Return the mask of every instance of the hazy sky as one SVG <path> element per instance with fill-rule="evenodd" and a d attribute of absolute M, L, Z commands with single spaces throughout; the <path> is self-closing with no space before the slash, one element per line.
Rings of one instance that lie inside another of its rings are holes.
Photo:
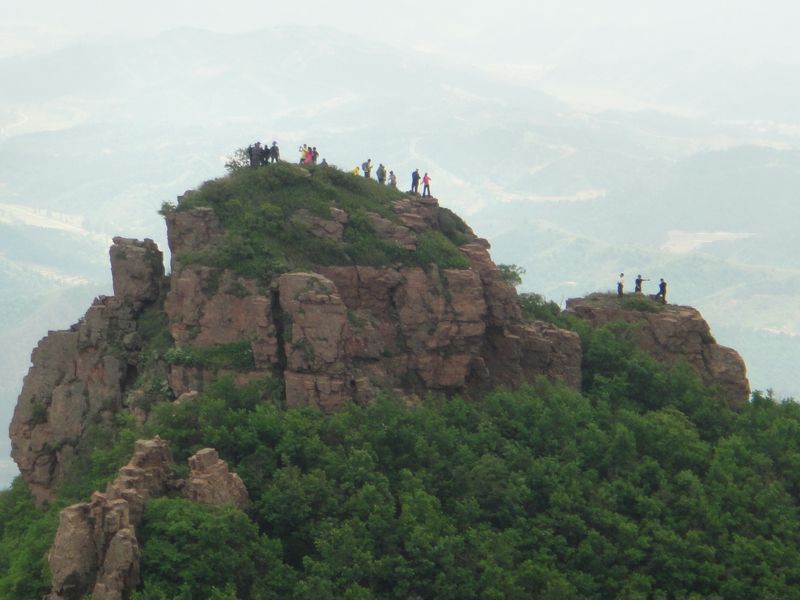
<path fill-rule="evenodd" d="M 0 58 L 55 49 L 68 44 L 155 34 L 184 26 L 226 33 L 246 32 L 284 25 L 325 26 L 403 48 L 426 51 L 436 58 L 474 65 L 520 84 L 532 85 L 584 109 L 655 109 L 690 115 L 794 123 L 795 96 L 800 97 L 800 81 L 786 65 L 800 66 L 800 37 L 795 33 L 800 17 L 800 4 L 794 0 L 675 0 L 666 3 L 653 0 L 501 0 L 406 0 L 367 3 L 362 0 L 310 1 L 240 0 L 232 5 L 210 0 L 139 0 L 130 3 L 101 0 L 0 0 Z M 736 110 L 726 111 L 726 98 L 741 88 L 750 93 L 739 100 Z M 707 83 L 712 89 L 702 103 L 696 101 L 694 90 Z M 765 99 L 764 110 L 749 110 Z M 775 107 L 775 98 L 784 98 L 782 106 Z"/>
<path fill-rule="evenodd" d="M 800 4 L 794 1 L 712 0 L 674 0 L 668 3 L 645 0 L 549 0 L 530 2 L 523 0 L 470 1 L 405 0 L 371 3 L 353 0 L 288 2 L 242 0 L 231 4 L 207 0 L 139 0 L 135 3 L 101 0 L 1 0 L 3 18 L 0 27 L 0 55 L 37 50 L 71 42 L 119 35 L 154 34 L 176 27 L 189 26 L 225 32 L 239 32 L 283 24 L 325 25 L 400 45 L 409 44 L 458 56 L 517 62 L 545 61 L 552 52 L 563 52 L 583 40 L 592 40 L 595 52 L 603 56 L 649 54 L 688 50 L 739 60 L 800 60 L 800 42 L 796 33 Z"/>

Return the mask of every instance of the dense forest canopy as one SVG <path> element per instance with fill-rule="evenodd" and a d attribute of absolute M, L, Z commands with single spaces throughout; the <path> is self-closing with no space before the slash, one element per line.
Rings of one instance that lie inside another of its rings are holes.
<path fill-rule="evenodd" d="M 478 401 L 430 397 L 414 407 L 386 394 L 371 406 L 353 406 L 330 416 L 310 408 L 285 410 L 278 381 L 261 381 L 242 388 L 223 378 L 192 403 L 158 403 L 144 429 L 124 420 L 116 433 L 98 431 L 91 450 L 75 466 L 52 507 L 36 510 L 20 479 L 0 496 L 0 597 L 35 599 L 50 588 L 45 556 L 57 523 L 58 509 L 102 486 L 128 458 L 135 437 L 158 434 L 170 442 L 178 464 L 197 449 L 212 445 L 245 482 L 253 502 L 250 512 L 200 505 L 169 497 L 149 501 L 140 534 L 143 583 L 136 599 L 189 598 L 590 598 L 793 597 L 800 587 L 800 406 L 757 393 L 739 414 L 727 409 L 715 390 L 703 386 L 687 367 L 666 368 L 633 348 L 623 325 L 581 330 L 584 347 L 584 385 L 581 393 L 544 381 L 516 391 L 498 389 Z"/>

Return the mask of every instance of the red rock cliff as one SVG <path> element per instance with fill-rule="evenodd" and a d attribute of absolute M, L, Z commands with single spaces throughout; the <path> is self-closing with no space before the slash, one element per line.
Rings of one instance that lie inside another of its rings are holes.
<path fill-rule="evenodd" d="M 473 395 L 499 385 L 518 386 L 542 375 L 579 388 L 581 351 L 577 334 L 543 323 L 524 323 L 513 288 L 503 280 L 488 252 L 489 244 L 468 231 L 459 249 L 469 268 L 332 266 L 280 275 L 267 285 L 225 269 L 185 264 L 179 259 L 187 253 L 212 247 L 226 234 L 211 208 L 178 209 L 167 214 L 168 239 L 172 253 L 172 275 L 164 279 L 161 253 L 153 243 L 115 238 L 111 253 L 114 296 L 98 298 L 82 320 L 68 331 L 52 332 L 36 347 L 11 426 L 12 455 L 38 502 L 49 500 L 91 422 L 112 426 L 115 414 L 126 410 L 146 419 L 136 401 L 143 346 L 136 323 L 145 310 L 162 311 L 176 348 L 213 348 L 234 342 L 247 344 L 252 354 L 252 366 L 234 371 L 176 363 L 164 366 L 172 397 L 199 390 L 222 375 L 232 374 L 239 383 L 271 376 L 283 379 L 287 406 L 315 405 L 330 412 L 350 401 L 370 402 L 382 388 L 413 400 L 430 392 Z M 394 202 L 395 221 L 368 212 L 366 218 L 373 231 L 383 239 L 406 249 L 415 249 L 419 235 L 437 228 L 443 212 L 434 198 L 405 197 Z M 291 218 L 312 236 L 341 239 L 350 219 L 343 209 L 331 207 L 329 219 L 298 210 Z"/>

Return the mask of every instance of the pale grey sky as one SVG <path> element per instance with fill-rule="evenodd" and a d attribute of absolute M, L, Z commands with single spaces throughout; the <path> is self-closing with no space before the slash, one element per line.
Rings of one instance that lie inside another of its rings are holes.
<path fill-rule="evenodd" d="M 464 0 L 401 0 L 394 2 L 369 3 L 359 0 L 288 2 L 241 0 L 230 5 L 208 0 L 139 0 L 135 2 L 110 2 L 106 0 L 1 0 L 0 55 L 30 51 L 65 43 L 122 35 L 154 34 L 177 27 L 195 27 L 225 32 L 239 32 L 284 24 L 325 25 L 398 45 L 411 44 L 461 56 L 488 57 L 492 62 L 504 57 L 511 62 L 527 61 L 559 48 L 574 47 L 580 39 L 591 40 L 600 56 L 657 54 L 688 49 L 717 56 L 753 60 L 800 60 L 800 42 L 796 33 L 800 4 L 792 1 L 762 0 L 674 0 L 666 3 L 649 0 L 546 0 L 534 2 L 523 0 L 495 0 L 491 2 Z"/>
<path fill-rule="evenodd" d="M 795 31 L 800 18 L 800 3 L 790 0 L 674 0 L 665 3 L 652 0 L 495 0 L 404 0 L 369 3 L 359 0 L 289 2 L 264 0 L 240 0 L 232 5 L 209 0 L 146 0 L 115 2 L 103 0 L 0 0 L 0 58 L 55 49 L 70 44 L 156 34 L 184 26 L 226 33 L 238 33 L 285 25 L 325 26 L 403 48 L 429 52 L 433 57 L 480 67 L 502 77 L 540 88 L 584 109 L 657 109 L 683 114 L 704 113 L 712 118 L 795 122 L 793 109 L 800 81 L 793 81 L 800 65 L 800 38 Z M 745 93 L 734 110 L 726 110 L 726 97 L 742 88 Z M 709 89 L 701 99 L 695 90 L 707 84 Z M 763 98 L 764 110 L 757 108 Z"/>

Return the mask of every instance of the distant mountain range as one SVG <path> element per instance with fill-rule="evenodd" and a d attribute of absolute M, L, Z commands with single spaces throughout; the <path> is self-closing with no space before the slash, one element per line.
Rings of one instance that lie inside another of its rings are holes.
<path fill-rule="evenodd" d="M 796 250 L 800 157 L 792 131 L 655 112 L 584 113 L 539 90 L 492 77 L 484 72 L 438 63 L 428 55 L 391 48 L 326 29 L 293 27 L 233 36 L 184 29 L 150 39 L 78 46 L 48 54 L 0 60 L 0 80 L 10 82 L 0 99 L 0 282 L 0 334 L 3 356 L 0 420 L 8 422 L 32 346 L 49 328 L 69 326 L 93 295 L 109 292 L 107 246 L 112 235 L 153 238 L 166 250 L 164 225 L 156 211 L 162 203 L 222 173 L 225 155 L 256 140 L 280 142 L 283 159 L 294 160 L 300 143 L 314 144 L 328 161 L 347 170 L 369 158 L 397 172 L 403 187 L 414 167 L 431 173 L 433 193 L 492 241 L 494 260 L 526 267 L 523 289 L 537 291 L 556 301 L 613 286 L 619 271 L 669 280 L 671 301 L 697 306 L 709 321 L 720 343 L 735 346 L 748 364 L 754 389 L 773 387 L 779 394 L 800 396 L 794 366 L 800 359 L 800 259 Z M 0 486 L 8 482 L 14 471 L 0 458 Z"/>

